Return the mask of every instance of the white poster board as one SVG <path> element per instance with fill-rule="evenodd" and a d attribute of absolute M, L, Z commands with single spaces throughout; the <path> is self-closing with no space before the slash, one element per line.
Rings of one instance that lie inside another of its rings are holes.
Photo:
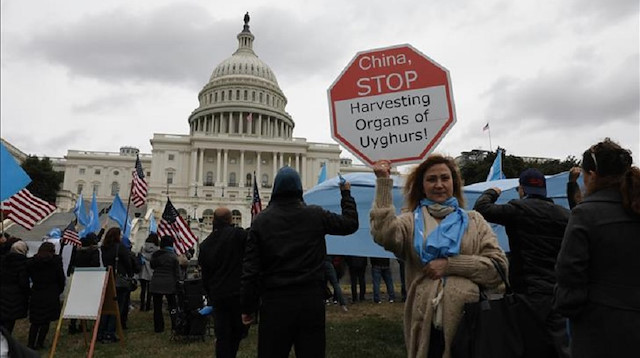
<path fill-rule="evenodd" d="M 108 276 L 108 271 L 104 268 L 76 268 L 72 276 L 71 283 L 62 318 L 67 319 L 90 319 L 95 320 L 98 316 L 102 302 L 102 296 Z"/>

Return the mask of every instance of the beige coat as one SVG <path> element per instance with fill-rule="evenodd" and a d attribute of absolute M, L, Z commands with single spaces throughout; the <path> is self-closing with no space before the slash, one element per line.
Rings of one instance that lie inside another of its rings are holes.
<path fill-rule="evenodd" d="M 405 261 L 407 292 L 404 314 L 404 333 L 408 357 L 424 357 L 428 355 L 431 324 L 433 316 L 431 300 L 436 296 L 439 282 L 430 279 L 423 273 L 423 266 L 413 247 L 414 233 L 413 213 L 409 212 L 396 216 L 392 201 L 392 178 L 377 178 L 376 193 L 373 207 L 370 213 L 371 232 L 375 241 L 386 249 Z M 501 280 L 490 259 L 496 259 L 504 268 L 508 267 L 506 256 L 498 244 L 496 236 L 489 225 L 480 214 L 474 211 L 469 211 L 469 226 L 461 242 L 460 255 L 448 258 L 447 276 L 442 300 L 444 337 L 446 347 L 443 357 L 450 358 L 450 347 L 462 315 L 464 303 L 477 301 L 479 297 L 479 285 L 489 288 L 501 285 Z M 427 233 L 431 232 L 438 224 L 423 208 L 423 214 Z"/>

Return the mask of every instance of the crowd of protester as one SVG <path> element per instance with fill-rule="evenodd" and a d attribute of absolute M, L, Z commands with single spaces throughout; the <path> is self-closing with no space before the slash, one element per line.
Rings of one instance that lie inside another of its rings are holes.
<path fill-rule="evenodd" d="M 381 280 L 386 284 L 386 301 L 393 303 L 397 298 L 390 264 L 397 261 L 404 312 L 404 336 L 408 357 L 450 357 L 465 303 L 478 302 L 480 291 L 499 295 L 504 291 L 500 271 L 507 272 L 511 288 L 526 304 L 538 324 L 524 334 L 526 340 L 542 342 L 524 356 L 555 357 L 631 357 L 640 352 L 640 218 L 640 169 L 633 165 L 631 152 L 608 138 L 585 150 L 580 167 L 570 170 L 567 192 L 571 212 L 547 197 L 545 176 L 535 169 L 527 169 L 520 174 L 517 199 L 497 205 L 502 191 L 496 187 L 485 190 L 474 204 L 474 210 L 466 210 L 461 173 L 453 158 L 431 154 L 407 175 L 404 190 L 404 208 L 398 215 L 392 199 L 391 162 L 382 159 L 372 166 L 376 179 L 375 196 L 370 215 L 372 239 L 398 259 L 326 255 L 325 235 L 350 235 L 359 227 L 356 205 L 347 182 L 340 183 L 341 214 L 303 203 L 300 175 L 290 167 L 280 169 L 275 178 L 271 201 L 246 230 L 232 225 L 230 210 L 221 206 L 214 211 L 213 230 L 200 246 L 198 260 L 207 305 L 212 306 L 216 357 L 234 357 L 251 324 L 258 324 L 258 357 L 288 357 L 292 348 L 298 358 L 326 356 L 325 321 L 326 305 L 337 304 L 347 313 L 349 305 L 367 300 L 365 272 L 369 260 L 373 291 L 369 297 L 373 303 L 382 303 Z M 33 258 L 27 258 L 28 246 L 22 239 L 0 235 L 0 320 L 3 341 L 20 350 L 11 336 L 17 319 L 30 319 L 26 355 L 45 348 L 50 323 L 59 319 L 66 278 L 62 260 L 53 242 L 43 242 Z M 123 243 L 120 228 L 110 228 L 105 235 L 89 233 L 72 253 L 68 276 L 77 268 L 112 266 L 116 277 L 137 277 L 140 283 L 140 312 L 153 311 L 153 329 L 157 334 L 165 331 L 164 310 L 176 311 L 180 282 L 185 279 L 185 258 L 174 253 L 174 237 L 150 234 L 137 255 Z M 116 325 L 126 329 L 132 288 L 118 283 L 115 292 L 121 320 L 110 314 L 101 317 L 97 338 L 104 343 L 117 342 Z M 504 253 L 489 222 L 505 226 L 511 252 Z M 352 300 L 346 299 L 339 282 L 348 271 Z M 80 332 L 76 320 L 69 321 L 68 334 Z M 585 184 L 582 191 L 576 181 L 581 175 Z"/>

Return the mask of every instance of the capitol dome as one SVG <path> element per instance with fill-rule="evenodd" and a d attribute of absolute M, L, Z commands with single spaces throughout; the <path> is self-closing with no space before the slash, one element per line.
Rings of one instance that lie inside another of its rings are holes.
<path fill-rule="evenodd" d="M 214 70 L 210 78 L 209 82 L 213 82 L 217 79 L 227 76 L 231 76 L 244 75 L 258 77 L 271 82 L 277 86 L 278 84 L 275 76 L 269 66 L 260 59 L 250 47 L 243 47 L 242 46 L 230 57 L 221 62 Z M 242 33 L 238 35 L 240 41 L 248 35 Z M 253 41 L 253 35 L 250 34 Z"/>
<path fill-rule="evenodd" d="M 269 66 L 260 59 L 253 50 L 254 35 L 249 31 L 249 15 L 245 14 L 243 30 L 237 35 L 238 47 L 234 53 L 215 67 L 208 82 L 198 94 L 199 107 L 192 112 L 189 119 L 192 134 L 254 136 L 262 138 L 267 138 L 292 140 L 293 129 L 295 125 L 291 117 L 285 110 L 287 99 L 279 86 L 275 75 Z"/>

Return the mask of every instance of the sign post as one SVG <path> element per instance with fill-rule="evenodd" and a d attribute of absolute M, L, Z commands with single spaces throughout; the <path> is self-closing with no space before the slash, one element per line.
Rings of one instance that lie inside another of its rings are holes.
<path fill-rule="evenodd" d="M 124 336 L 120 320 L 120 314 L 117 302 L 116 295 L 115 279 L 111 267 L 106 268 L 76 268 L 71 278 L 70 287 L 69 292 L 65 298 L 65 302 L 58 321 L 50 353 L 48 358 L 53 358 L 55 353 L 62 325 L 63 319 L 77 319 L 81 320 L 82 329 L 85 337 L 85 346 L 87 342 L 86 320 L 95 320 L 87 354 L 89 358 L 93 356 L 100 322 L 102 315 L 114 315 L 116 323 L 116 332 L 120 339 L 120 346 L 123 347 L 124 341 Z"/>
<path fill-rule="evenodd" d="M 420 161 L 432 151 L 456 121 L 452 90 L 448 71 L 437 63 L 408 44 L 359 52 L 345 68 L 328 90 L 331 122 L 332 137 L 366 164 L 371 165 L 378 160 L 385 159 L 397 164 L 406 164 Z"/>

